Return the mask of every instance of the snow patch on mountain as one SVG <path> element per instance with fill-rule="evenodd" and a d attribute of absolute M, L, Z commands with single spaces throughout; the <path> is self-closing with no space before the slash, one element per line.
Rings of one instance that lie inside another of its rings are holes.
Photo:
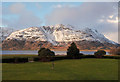
<path fill-rule="evenodd" d="M 116 44 L 116 43 L 106 38 L 103 34 L 100 33 L 95 29 L 86 28 L 82 31 L 86 32 L 86 33 L 91 35 L 95 40 L 100 42 L 103 43 L 108 42 L 109 43 Z"/>
<path fill-rule="evenodd" d="M 38 40 L 43 41 L 47 41 L 46 36 L 44 34 L 44 30 L 43 32 L 40 28 L 36 27 L 32 27 L 25 29 L 16 31 L 11 34 L 11 35 L 6 38 L 6 40 L 12 39 L 23 40 L 30 40 L 37 41 Z"/>
<path fill-rule="evenodd" d="M 97 30 L 88 28 L 86 28 L 83 30 L 76 30 L 73 26 L 69 25 L 66 25 L 58 24 L 56 25 L 46 26 L 36 27 L 32 27 L 25 29 L 13 32 L 10 36 L 7 37 L 6 40 L 14 39 L 21 40 L 26 40 L 39 41 L 37 40 L 42 41 L 48 41 L 53 44 L 56 45 L 57 45 L 58 42 L 63 42 L 78 41 L 86 40 L 89 41 L 98 41 L 102 43 L 108 42 L 109 43 L 115 44 L 115 42 L 111 41 L 106 38 L 105 37 L 104 35 L 100 34 Z"/>

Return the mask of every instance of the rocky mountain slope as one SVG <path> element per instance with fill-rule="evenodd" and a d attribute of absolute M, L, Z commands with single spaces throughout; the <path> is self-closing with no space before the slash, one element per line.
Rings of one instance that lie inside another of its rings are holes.
<path fill-rule="evenodd" d="M 32 27 L 17 31 L 11 33 L 3 42 L 3 49 L 35 49 L 33 50 L 40 48 L 38 47 L 43 47 L 54 48 L 59 47 L 60 49 L 60 47 L 64 48 L 68 46 L 72 41 L 76 42 L 76 43 L 80 49 L 84 49 L 88 48 L 86 49 L 97 48 L 105 48 L 116 47 L 118 44 L 114 42 L 107 39 L 104 35 L 100 34 L 97 30 L 88 28 L 86 28 L 83 30 L 76 30 L 73 26 L 69 25 L 56 24 L 58 25 L 50 26 L 33 27 Z M 87 44 L 89 45 L 86 45 Z M 23 47 L 20 47 L 21 46 Z"/>

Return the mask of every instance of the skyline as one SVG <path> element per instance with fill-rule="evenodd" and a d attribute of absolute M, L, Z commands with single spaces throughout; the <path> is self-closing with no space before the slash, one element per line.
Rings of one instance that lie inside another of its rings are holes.
<path fill-rule="evenodd" d="M 49 2 L 22 2 L 24 3 L 16 2 L 18 3 L 12 2 L 3 2 L 2 5 L 2 20 L 3 24 L 0 25 L 3 27 L 10 27 L 14 28 L 21 29 L 29 27 L 41 26 L 45 25 L 64 24 L 68 24 L 72 25 L 76 27 L 76 29 L 81 29 L 85 27 L 94 28 L 98 30 L 99 32 L 104 34 L 107 38 L 116 42 L 118 42 L 118 6 L 117 2 L 79 2 L 53 2 L 55 3 Z"/>

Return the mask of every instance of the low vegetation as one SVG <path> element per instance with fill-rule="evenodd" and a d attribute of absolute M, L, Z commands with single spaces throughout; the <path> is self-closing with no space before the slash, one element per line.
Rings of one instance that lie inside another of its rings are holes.
<path fill-rule="evenodd" d="M 94 57 L 101 58 L 105 55 L 106 55 L 106 51 L 102 50 L 99 50 L 93 54 L 96 56 Z"/>
<path fill-rule="evenodd" d="M 53 58 L 55 55 L 55 53 L 49 49 L 45 48 L 41 48 L 38 52 L 38 56 L 39 56 L 41 61 L 50 61 L 52 58 L 53 60 Z"/>

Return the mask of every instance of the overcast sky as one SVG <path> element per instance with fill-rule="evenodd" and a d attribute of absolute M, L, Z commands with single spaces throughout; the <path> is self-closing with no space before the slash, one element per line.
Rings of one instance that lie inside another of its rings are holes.
<path fill-rule="evenodd" d="M 15 3 L 9 2 L 6 2 L 2 3 L 2 23 L 4 24 L 0 24 L 0 26 L 5 27 L 19 29 L 21 29 L 29 27 L 40 26 L 45 25 L 64 24 L 69 24 L 75 26 L 76 29 L 82 29 L 86 27 L 91 28 L 97 29 L 100 33 L 104 34 L 107 38 L 116 42 L 118 42 L 118 6 L 117 2 L 74 2 L 76 3 L 70 2 L 52 2 L 28 2 L 21 3 L 19 2 Z"/>

